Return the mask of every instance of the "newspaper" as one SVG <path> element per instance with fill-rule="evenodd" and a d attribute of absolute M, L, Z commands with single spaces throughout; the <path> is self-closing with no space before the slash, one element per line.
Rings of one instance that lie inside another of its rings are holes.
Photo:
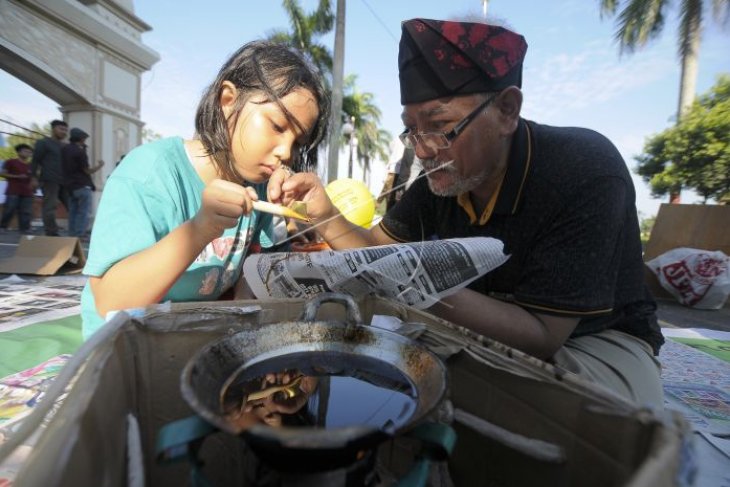
<path fill-rule="evenodd" d="M 390 298 L 420 309 L 432 306 L 440 299 L 453 293 L 504 263 L 510 257 L 503 252 L 503 243 L 497 239 L 485 237 L 474 237 L 399 244 L 335 251 L 330 250 L 317 252 L 254 254 L 245 259 L 243 269 L 245 278 L 257 298 L 307 298 L 323 292 L 333 291 L 347 293 L 357 297 L 373 293 Z"/>

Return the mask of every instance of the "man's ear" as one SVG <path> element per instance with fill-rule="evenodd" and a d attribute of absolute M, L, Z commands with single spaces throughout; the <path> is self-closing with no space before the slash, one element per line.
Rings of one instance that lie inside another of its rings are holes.
<path fill-rule="evenodd" d="M 221 83 L 220 100 L 221 108 L 226 119 L 228 119 L 233 112 L 238 95 L 238 90 L 232 82 L 226 80 Z"/>
<path fill-rule="evenodd" d="M 511 86 L 501 91 L 496 102 L 499 113 L 500 124 L 505 132 L 504 135 L 510 135 L 516 130 L 520 116 L 523 98 L 521 90 L 515 86 Z"/>

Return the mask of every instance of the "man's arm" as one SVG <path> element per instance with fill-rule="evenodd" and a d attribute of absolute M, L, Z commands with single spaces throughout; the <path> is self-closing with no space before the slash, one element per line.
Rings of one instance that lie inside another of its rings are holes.
<path fill-rule="evenodd" d="M 469 289 L 463 289 L 443 299 L 428 310 L 435 315 L 541 359 L 547 359 L 553 356 L 568 338 L 578 323 L 579 318 L 556 316 L 531 312 L 515 304 L 500 301 Z"/>
<path fill-rule="evenodd" d="M 7 179 L 27 179 L 29 176 L 25 174 L 15 172 L 15 168 L 12 164 L 9 168 L 7 163 L 2 165 L 2 168 L 0 168 L 0 177 L 3 177 Z"/>
<path fill-rule="evenodd" d="M 35 179 L 39 179 L 39 171 L 46 153 L 46 146 L 45 141 L 42 139 L 36 142 L 34 148 L 33 155 L 31 163 L 31 168 L 30 172 L 31 178 Z"/>
<path fill-rule="evenodd" d="M 84 171 L 89 175 L 91 175 L 95 173 L 101 169 L 105 164 L 104 160 L 99 160 L 97 165 L 92 167 L 88 167 L 88 162 L 87 160 L 87 164 L 84 168 Z"/>

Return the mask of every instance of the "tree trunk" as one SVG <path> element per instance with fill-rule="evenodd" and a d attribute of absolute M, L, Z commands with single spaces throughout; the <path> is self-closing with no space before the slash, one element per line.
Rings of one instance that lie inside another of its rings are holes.
<path fill-rule="evenodd" d="M 677 124 L 687 112 L 691 106 L 695 98 L 697 77 L 698 75 L 698 62 L 700 43 L 701 25 L 700 10 L 696 14 L 687 19 L 688 24 L 686 27 L 687 36 L 683 41 L 681 45 L 681 57 L 682 65 L 681 69 L 680 90 L 677 114 Z M 681 203 L 681 187 L 669 192 L 669 202 L 673 204 L 677 204 Z M 701 1 L 699 7 L 701 10 Z"/>
<path fill-rule="evenodd" d="M 683 42 L 681 50 L 682 61 L 680 87 L 680 92 L 677 115 L 677 123 L 691 106 L 695 98 L 699 56 L 701 28 L 700 19 L 698 16 L 688 20 L 689 24 L 687 28 L 688 35 L 686 40 Z"/>
<path fill-rule="evenodd" d="M 370 157 L 366 155 L 363 160 L 363 179 L 365 184 L 369 187 L 370 183 Z"/>
<path fill-rule="evenodd" d="M 333 79 L 331 112 L 329 145 L 328 160 L 327 181 L 330 182 L 337 178 L 338 166 L 339 144 L 341 135 L 343 88 L 344 66 L 345 32 L 345 0 L 337 0 L 335 39 L 333 66 Z"/>

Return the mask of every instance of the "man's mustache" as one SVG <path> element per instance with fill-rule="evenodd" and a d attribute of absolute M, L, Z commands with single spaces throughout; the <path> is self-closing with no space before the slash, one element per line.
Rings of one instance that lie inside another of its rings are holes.
<path fill-rule="evenodd" d="M 426 173 L 427 174 L 434 171 L 443 170 L 451 172 L 455 172 L 456 170 L 453 166 L 454 160 L 451 160 L 443 162 L 438 161 L 434 159 L 418 159 Z"/>

